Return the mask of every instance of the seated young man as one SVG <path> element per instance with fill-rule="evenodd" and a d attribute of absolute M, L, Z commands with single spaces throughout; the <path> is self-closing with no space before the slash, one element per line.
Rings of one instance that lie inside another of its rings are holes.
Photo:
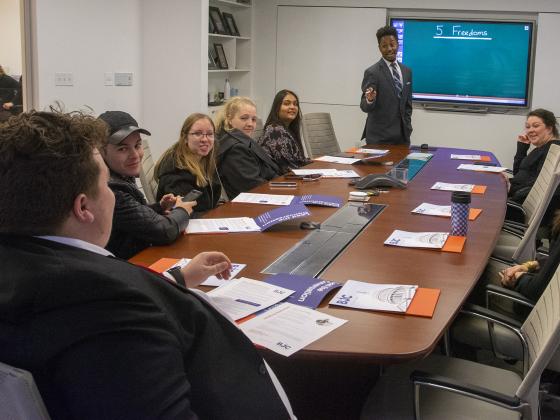
<path fill-rule="evenodd" d="M 196 293 L 169 279 L 111 256 L 104 248 L 110 235 L 115 197 L 108 185 L 109 173 L 98 150 L 106 136 L 106 128 L 99 120 L 79 114 L 29 112 L 10 119 L 0 130 L 0 317 L 0 361 L 31 371 L 51 417 L 55 419 L 217 419 L 250 418 L 285 419 L 294 417 L 280 385 L 252 344 L 234 324 L 220 314 L 205 300 L 202 292 Z M 173 277 L 190 287 L 198 285 L 209 275 L 228 277 L 231 264 L 226 256 L 217 251 L 197 255 L 188 266 L 174 273 Z"/>
<path fill-rule="evenodd" d="M 139 127 L 135 119 L 126 112 L 118 111 L 107 111 L 98 117 L 108 125 L 109 133 L 106 143 L 101 149 L 102 156 L 110 170 L 110 175 L 109 185 L 115 195 L 116 201 L 113 222 L 113 228 L 107 249 L 120 258 L 127 259 L 151 245 L 166 245 L 175 241 L 187 226 L 192 209 L 196 202 L 183 203 L 180 198 L 170 194 L 163 196 L 159 203 L 148 205 L 143 194 L 136 185 L 136 179 L 139 175 L 142 166 L 143 148 L 140 133 L 151 135 L 148 131 Z"/>

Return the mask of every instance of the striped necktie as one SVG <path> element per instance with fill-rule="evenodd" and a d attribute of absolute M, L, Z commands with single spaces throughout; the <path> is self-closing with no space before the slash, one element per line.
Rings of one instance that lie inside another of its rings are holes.
<path fill-rule="evenodd" d="M 402 83 L 397 67 L 396 61 L 391 63 L 392 75 L 397 95 L 400 99 L 401 96 L 402 88 Z"/>

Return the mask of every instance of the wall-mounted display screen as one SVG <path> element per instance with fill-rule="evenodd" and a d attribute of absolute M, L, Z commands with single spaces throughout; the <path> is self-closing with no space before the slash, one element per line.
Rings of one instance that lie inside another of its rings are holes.
<path fill-rule="evenodd" d="M 397 29 L 400 44 L 397 59 L 413 70 L 413 100 L 429 104 L 448 104 L 485 107 L 526 108 L 530 103 L 530 82 L 532 67 L 532 47 L 534 27 L 534 22 L 511 22 L 476 20 L 454 20 L 403 18 L 392 17 L 389 23 Z"/>

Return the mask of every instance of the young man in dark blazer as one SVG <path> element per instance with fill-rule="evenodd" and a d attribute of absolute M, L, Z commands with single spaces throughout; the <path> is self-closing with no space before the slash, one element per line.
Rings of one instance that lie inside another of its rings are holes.
<path fill-rule="evenodd" d="M 366 144 L 410 144 L 410 137 L 412 130 L 411 120 L 412 108 L 412 73 L 410 69 L 397 61 L 398 37 L 396 29 L 390 26 L 379 28 L 376 34 L 378 42 L 378 47 L 383 57 L 376 63 L 365 70 L 361 88 L 362 92 L 360 108 L 368 114 L 362 138 L 366 139 Z"/>
<path fill-rule="evenodd" d="M 98 120 L 84 115 L 43 112 L 29 112 L 10 119 L 0 130 L 0 280 L 0 361 L 31 371 L 51 417 L 55 419 L 183 419 L 205 418 L 220 419 L 245 418 L 287 419 L 293 416 L 285 395 L 275 377 L 248 339 L 228 320 L 209 304 L 202 293 L 187 289 L 199 284 L 210 274 L 228 278 L 231 264 L 226 256 L 218 252 L 201 253 L 186 267 L 163 276 L 116 258 L 104 249 L 110 235 L 115 197 L 108 185 L 109 173 L 99 152 L 106 138 L 106 126 Z"/>

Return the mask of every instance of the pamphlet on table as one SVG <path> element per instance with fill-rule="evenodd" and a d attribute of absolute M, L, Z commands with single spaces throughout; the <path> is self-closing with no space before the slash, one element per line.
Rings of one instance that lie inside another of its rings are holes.
<path fill-rule="evenodd" d="M 342 204 L 342 199 L 339 197 L 326 195 L 310 194 L 300 196 L 273 194 L 249 193 L 241 193 L 231 202 L 240 203 L 262 204 L 286 206 L 293 204 L 313 205 L 331 207 L 340 207 Z"/>
<path fill-rule="evenodd" d="M 359 178 L 360 176 L 353 170 L 339 170 L 330 168 L 328 169 L 292 169 L 292 172 L 296 175 L 303 176 L 307 176 L 315 174 L 319 174 L 325 178 Z"/>
<path fill-rule="evenodd" d="M 316 309 L 324 298 L 329 292 L 342 286 L 341 283 L 305 276 L 283 273 L 279 273 L 264 279 L 264 282 L 286 288 L 295 291 L 285 300 L 290 303 Z"/>
<path fill-rule="evenodd" d="M 239 327 L 253 343 L 263 346 L 281 355 L 289 356 L 339 327 L 348 321 L 311 309 L 285 302 L 266 312 L 240 324 Z"/>
<path fill-rule="evenodd" d="M 466 155 L 456 154 L 452 154 L 451 153 L 450 158 L 456 160 L 463 160 L 484 161 L 491 161 L 490 156 L 478 155 Z"/>
<path fill-rule="evenodd" d="M 190 263 L 191 259 L 187 258 L 183 258 L 179 259 L 175 258 L 161 258 L 149 266 L 149 268 L 157 272 L 161 273 L 171 268 L 176 266 L 183 267 Z M 215 276 L 211 276 L 206 279 L 201 285 L 206 286 L 214 286 L 212 287 L 220 286 L 234 278 L 240 273 L 240 271 L 246 267 L 246 264 L 232 263 L 232 268 L 230 274 L 230 279 L 226 280 L 220 279 Z"/>
<path fill-rule="evenodd" d="M 459 191 L 472 192 L 472 191 L 475 186 L 474 184 L 457 184 L 440 182 L 436 182 L 431 188 L 432 190 L 453 191 Z"/>
<path fill-rule="evenodd" d="M 295 291 L 282 287 L 256 280 L 245 278 L 239 278 L 241 279 L 231 280 L 219 287 L 207 293 L 214 304 L 229 315 L 234 320 L 238 320 L 259 311 L 269 307 L 285 299 Z"/>
<path fill-rule="evenodd" d="M 385 155 L 389 153 L 389 149 L 378 149 L 358 148 L 351 148 L 346 151 L 350 153 L 373 154 L 376 155 L 381 156 Z"/>
<path fill-rule="evenodd" d="M 352 165 L 358 163 L 365 163 L 371 160 L 376 159 L 384 155 L 381 154 L 373 154 L 373 155 L 361 158 L 347 157 L 328 156 L 328 155 L 317 158 L 313 160 L 332 163 L 345 164 L 350 164 Z"/>
<path fill-rule="evenodd" d="M 485 165 L 465 164 L 461 164 L 456 168 L 459 170 L 464 170 L 480 172 L 489 172 L 500 173 L 505 171 L 508 169 L 505 167 L 491 166 Z"/>
<path fill-rule="evenodd" d="M 430 160 L 433 156 L 433 154 L 431 153 L 416 152 L 412 152 L 407 155 L 407 159 L 418 160 L 426 161 Z"/>
<path fill-rule="evenodd" d="M 427 203 L 422 203 L 410 212 L 412 213 L 444 217 L 451 217 L 451 205 L 438 205 Z M 473 208 L 469 208 L 469 220 L 475 220 L 482 211 L 481 209 Z"/>
<path fill-rule="evenodd" d="M 449 235 L 447 232 L 411 232 L 398 230 L 394 230 L 384 243 L 386 245 L 402 247 L 421 248 L 425 248 L 442 249 Z"/>
<path fill-rule="evenodd" d="M 406 312 L 415 294 L 418 287 L 417 285 L 381 284 L 375 284 L 352 280 L 349 279 L 328 304 L 360 309 L 374 310 L 396 312 Z"/>
<path fill-rule="evenodd" d="M 293 204 L 281 207 L 264 213 L 254 218 L 245 217 L 233 218 L 209 219 L 196 219 L 190 220 L 186 230 L 186 234 L 205 233 L 224 233 L 247 232 L 262 232 L 277 224 L 287 221 L 309 216 L 311 212 L 302 204 Z"/>

